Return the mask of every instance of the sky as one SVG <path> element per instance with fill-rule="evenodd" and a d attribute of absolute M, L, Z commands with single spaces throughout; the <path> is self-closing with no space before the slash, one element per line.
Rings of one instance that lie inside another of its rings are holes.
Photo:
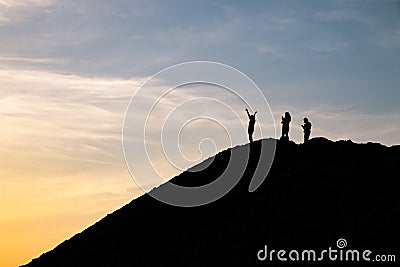
<path fill-rule="evenodd" d="M 312 136 L 324 136 L 333 140 L 350 139 L 356 142 L 378 142 L 390 146 L 400 143 L 400 89 L 400 1 L 385 0 L 345 1 L 191 1 L 67 0 L 0 0 L 0 235 L 0 266 L 14 266 L 26 263 L 130 201 L 142 192 L 132 179 L 125 163 L 122 145 L 122 130 L 125 113 L 131 98 L 148 78 L 167 67 L 189 61 L 211 61 L 226 64 L 246 74 L 258 85 L 268 102 L 275 122 L 277 135 L 280 131 L 280 117 L 286 110 L 292 113 L 291 138 L 298 143 L 302 141 L 301 121 L 306 115 L 313 124 Z M 177 90 L 164 100 L 166 105 L 177 105 L 186 97 L 206 94 L 228 104 L 238 111 L 238 122 L 246 125 L 247 119 L 243 106 L 216 86 L 188 86 L 187 91 Z M 202 133 L 214 132 L 214 128 L 203 130 L 199 123 L 195 146 L 183 146 L 181 151 L 196 162 L 232 144 L 226 141 L 202 142 Z M 166 168 L 156 155 L 156 163 L 167 180 L 177 172 Z M 229 126 L 229 117 L 219 116 L 217 121 Z M 255 132 L 256 139 L 274 137 Z M 194 107 L 182 110 L 181 114 L 193 113 Z M 247 142 L 244 137 L 231 145 Z M 175 121 L 185 119 L 183 115 L 174 117 Z M 252 106 L 255 111 L 264 107 Z M 216 126 L 215 133 L 222 130 Z M 215 114 L 220 114 L 216 105 Z"/>

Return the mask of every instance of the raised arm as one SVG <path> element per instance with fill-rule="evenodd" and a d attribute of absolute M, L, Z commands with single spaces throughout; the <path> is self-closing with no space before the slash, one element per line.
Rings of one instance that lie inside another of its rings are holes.
<path fill-rule="evenodd" d="M 249 118 L 250 118 L 250 114 L 247 108 L 245 109 Z"/>

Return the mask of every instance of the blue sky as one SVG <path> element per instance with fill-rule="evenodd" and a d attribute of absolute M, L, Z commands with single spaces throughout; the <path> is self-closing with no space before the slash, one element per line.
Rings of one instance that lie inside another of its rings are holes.
<path fill-rule="evenodd" d="M 1 160 L 0 184 L 0 229 L 10 229 L 10 240 L 27 228 L 38 229 L 35 233 L 51 231 L 57 234 L 45 236 L 41 244 L 37 244 L 37 235 L 22 235 L 14 247 L 5 239 L 0 241 L 0 247 L 15 252 L 15 257 L 10 257 L 11 266 L 23 263 L 122 205 L 141 192 L 133 183 L 125 165 L 122 149 L 121 134 L 125 111 L 131 97 L 146 79 L 162 69 L 182 62 L 198 60 L 221 62 L 244 72 L 259 86 L 269 102 L 278 132 L 280 132 L 280 116 L 286 111 L 291 111 L 293 118 L 290 136 L 296 142 L 302 142 L 301 120 L 307 115 L 313 124 L 312 136 L 325 136 L 333 140 L 350 139 L 356 142 L 378 142 L 388 145 L 400 144 L 400 128 L 400 1 L 383 0 L 347 1 L 204 1 L 58 0 L 0 0 L 0 119 L 2 127 L 0 133 L 0 156 Z M 210 97 L 225 96 L 216 89 L 192 87 L 190 92 L 209 92 Z M 238 112 L 243 124 L 248 123 L 243 107 L 226 99 Z M 17 244 L 36 244 L 21 254 Z M 73 227 L 69 225 L 59 226 L 70 216 L 75 216 Z M 175 94 L 165 101 L 170 104 L 177 99 Z M 214 152 L 212 145 L 204 148 L 208 152 Z M 230 125 L 222 116 L 221 121 Z"/>
<path fill-rule="evenodd" d="M 275 103 L 305 107 L 316 104 L 341 105 L 351 106 L 363 112 L 384 113 L 397 111 L 400 55 L 400 3 L 395 1 L 253 1 L 249 3 L 240 1 L 57 1 L 31 1 L 18 5 L 18 1 L 2 1 L 10 5 L 2 8 L 0 33 L 2 37 L 1 47 L 2 65 L 21 67 L 25 69 L 40 69 L 91 77 L 110 77 L 127 78 L 149 76 L 165 67 L 181 62 L 195 60 L 207 60 L 225 63 L 245 72 L 264 90 L 267 96 Z"/>

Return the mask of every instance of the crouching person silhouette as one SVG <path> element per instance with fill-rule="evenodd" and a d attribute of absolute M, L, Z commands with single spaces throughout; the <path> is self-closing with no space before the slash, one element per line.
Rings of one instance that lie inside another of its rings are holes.
<path fill-rule="evenodd" d="M 291 121 L 291 116 L 289 112 L 285 112 L 285 117 L 282 116 L 282 122 L 281 120 L 282 126 L 282 133 L 281 140 L 289 140 L 289 125 Z"/>
<path fill-rule="evenodd" d="M 252 116 L 249 112 L 247 108 L 244 110 L 246 110 L 249 120 L 248 130 L 249 140 L 251 142 L 253 142 L 253 137 L 252 137 L 254 130 L 255 120 L 255 116 L 257 112 L 257 110 Z"/>
<path fill-rule="evenodd" d="M 309 139 L 311 133 L 311 129 L 312 125 L 309 121 L 308 118 L 304 118 L 303 121 L 304 121 L 304 125 L 301 125 L 303 129 L 304 133 L 304 143 L 306 143 Z"/>

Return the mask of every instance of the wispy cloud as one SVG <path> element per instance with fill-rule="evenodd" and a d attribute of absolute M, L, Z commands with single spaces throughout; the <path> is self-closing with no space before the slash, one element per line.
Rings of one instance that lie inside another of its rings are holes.
<path fill-rule="evenodd" d="M 0 0 L 0 26 L 19 21 L 30 8 L 43 8 L 51 6 L 53 4 L 53 0 Z"/>
<path fill-rule="evenodd" d="M 398 16 L 396 9 L 398 10 L 398 6 L 395 1 L 388 1 L 386 2 L 382 2 L 382 6 L 387 7 L 393 13 L 391 14 L 379 13 L 383 10 L 379 10 L 376 12 L 366 12 L 366 7 L 359 9 L 354 8 L 339 9 L 327 11 L 322 11 L 314 13 L 312 17 L 317 21 L 327 23 L 337 23 L 350 22 L 362 27 L 361 30 L 369 34 L 364 36 L 361 34 L 356 37 L 360 38 L 360 37 L 364 38 L 364 42 L 368 42 L 371 45 L 377 45 L 377 50 L 379 46 L 385 48 L 391 48 L 398 47 L 400 43 L 400 25 L 397 20 L 393 20 L 390 16 Z M 341 46 L 341 42 L 332 44 L 335 46 Z M 387 15 L 387 20 L 381 17 Z"/>
<path fill-rule="evenodd" d="M 130 96 L 138 85 L 138 81 L 130 80 L 114 80 L 82 78 L 78 76 L 57 74 L 37 71 L 26 71 L 0 70 L 0 80 L 2 84 L 0 116 L 7 127 L 2 132 L 3 140 L 8 140 L 6 146 L 25 143 L 28 147 L 46 147 L 55 153 L 70 154 L 72 147 L 81 147 L 71 144 L 79 144 L 93 146 L 94 140 L 101 140 L 103 145 L 111 146 L 120 136 L 122 121 L 122 115 Z"/>
<path fill-rule="evenodd" d="M 308 46 L 308 48 L 313 51 L 323 53 L 329 53 L 343 50 L 344 49 L 348 48 L 348 43 L 341 41 L 336 41 L 330 42 L 326 40 L 320 40 L 312 42 Z"/>
<path fill-rule="evenodd" d="M 23 6 L 46 6 L 50 5 L 55 1 L 51 0 L 0 0 L 0 5 L 2 5 L 8 8 Z"/>
<path fill-rule="evenodd" d="M 24 63 L 53 63 L 60 62 L 60 60 L 59 59 L 49 58 L 38 58 L 20 57 L 0 57 L 0 61 L 6 61 Z M 4 62 L 3 63 L 4 65 Z"/>
<path fill-rule="evenodd" d="M 316 20 L 319 21 L 325 22 L 344 21 L 352 21 L 360 23 L 360 24 L 369 25 L 373 22 L 373 19 L 357 10 L 347 8 L 345 9 L 339 9 L 326 11 L 322 11 L 314 13 L 312 17 Z"/>
<path fill-rule="evenodd" d="M 385 28 L 377 32 L 374 36 L 374 41 L 378 46 L 386 48 L 397 49 L 400 47 L 400 23 L 398 23 Z"/>
<path fill-rule="evenodd" d="M 0 117 L 2 124 L 0 154 L 8 160 L 2 168 L 6 176 L 3 181 L 17 177 L 29 183 L 26 179 L 37 185 L 39 180 L 54 179 L 60 175 L 68 176 L 77 183 L 82 182 L 73 178 L 86 175 L 99 177 L 99 170 L 104 174 L 100 176 L 108 179 L 106 173 L 125 171 L 121 143 L 121 131 L 124 111 L 132 94 L 141 80 L 128 80 L 89 78 L 38 71 L 6 70 L 0 68 L 0 81 L 2 88 L 0 95 Z M 100 180 L 92 180 L 96 185 Z"/>
<path fill-rule="evenodd" d="M 4 15 L 4 14 L 0 14 L 0 26 L 9 22 L 11 20 Z"/>
<path fill-rule="evenodd" d="M 256 51 L 262 54 L 267 54 L 273 56 L 271 57 L 281 58 L 286 57 L 286 54 L 282 51 L 283 50 L 279 47 L 265 44 L 261 44 L 256 47 Z"/>

